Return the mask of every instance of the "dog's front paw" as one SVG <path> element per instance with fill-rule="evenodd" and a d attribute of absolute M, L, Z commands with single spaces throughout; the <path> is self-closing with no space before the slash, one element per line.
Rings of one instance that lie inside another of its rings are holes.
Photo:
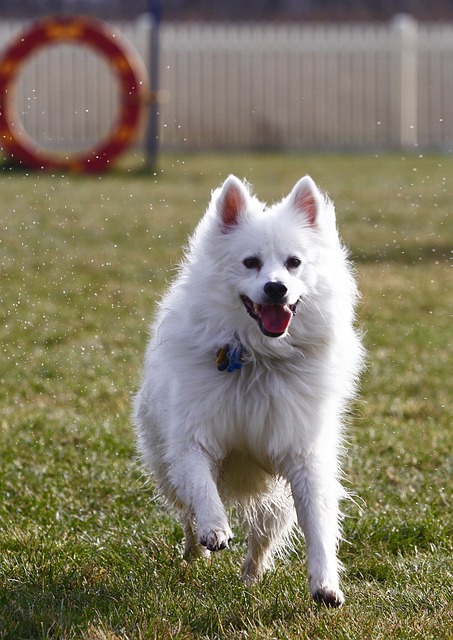
<path fill-rule="evenodd" d="M 314 600 L 319 604 L 324 605 L 328 607 L 333 607 L 340 608 L 344 603 L 345 599 L 343 594 L 340 589 L 333 589 L 325 586 L 321 586 L 312 594 Z"/>
<path fill-rule="evenodd" d="M 233 537 L 232 531 L 229 528 L 225 529 L 221 529 L 211 530 L 205 534 L 200 535 L 200 544 L 204 547 L 211 551 L 218 551 L 229 547 L 229 543 L 230 543 Z"/>

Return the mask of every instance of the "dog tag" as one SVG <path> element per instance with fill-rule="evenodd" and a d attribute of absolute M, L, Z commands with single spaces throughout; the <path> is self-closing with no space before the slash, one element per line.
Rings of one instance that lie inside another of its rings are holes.
<path fill-rule="evenodd" d="M 227 346 L 221 348 L 217 351 L 216 358 L 217 369 L 220 371 L 224 371 L 228 368 L 229 364 L 228 353 L 229 349 L 229 345 L 225 345 Z"/>
<path fill-rule="evenodd" d="M 217 369 L 220 371 L 226 371 L 230 373 L 236 370 L 241 370 L 243 363 L 243 347 L 241 346 L 231 349 L 228 344 L 217 351 L 216 358 Z"/>

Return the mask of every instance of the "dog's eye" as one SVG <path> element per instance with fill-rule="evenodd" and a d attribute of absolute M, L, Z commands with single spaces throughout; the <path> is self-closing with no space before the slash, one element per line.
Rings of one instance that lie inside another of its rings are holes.
<path fill-rule="evenodd" d="M 286 262 L 286 268 L 289 270 L 297 269 L 301 264 L 301 260 L 294 256 L 293 257 L 289 257 Z"/>
<path fill-rule="evenodd" d="M 256 256 L 252 256 L 247 258 L 243 260 L 243 265 L 248 269 L 257 269 L 257 270 L 261 269 L 262 263 L 261 265 L 261 260 L 257 257 Z"/>

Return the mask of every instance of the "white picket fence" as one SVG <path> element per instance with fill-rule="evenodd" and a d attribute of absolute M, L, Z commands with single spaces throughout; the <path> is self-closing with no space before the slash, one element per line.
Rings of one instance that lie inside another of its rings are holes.
<path fill-rule="evenodd" d="M 202 149 L 354 149 L 411 148 L 453 149 L 453 24 L 420 24 L 406 16 L 384 25 L 193 24 L 164 24 L 161 29 L 160 85 L 168 97 L 160 108 L 161 143 L 164 148 L 195 150 Z M 45 147 L 86 147 L 106 133 L 116 113 L 117 99 L 115 80 L 106 63 L 95 54 L 80 47 L 62 46 L 45 48 L 23 68 L 18 88 L 19 115 L 32 137 Z M 113 25 L 127 36 L 148 62 L 149 21 L 143 18 L 135 23 Z M 13 34 L 19 32 L 24 23 L 0 22 L 0 49 L 5 46 Z"/>

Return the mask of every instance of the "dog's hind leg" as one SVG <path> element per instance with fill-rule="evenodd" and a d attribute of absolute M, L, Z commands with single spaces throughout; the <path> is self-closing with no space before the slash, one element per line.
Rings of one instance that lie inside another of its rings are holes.
<path fill-rule="evenodd" d="M 279 487 L 277 500 L 275 495 L 267 496 L 264 500 L 254 504 L 252 509 L 245 515 L 250 529 L 248 547 L 248 553 L 242 566 L 242 581 L 246 584 L 251 584 L 261 577 L 264 572 L 272 562 L 273 555 L 277 549 L 281 547 L 290 534 L 296 521 L 293 501 L 287 487 Z"/>

